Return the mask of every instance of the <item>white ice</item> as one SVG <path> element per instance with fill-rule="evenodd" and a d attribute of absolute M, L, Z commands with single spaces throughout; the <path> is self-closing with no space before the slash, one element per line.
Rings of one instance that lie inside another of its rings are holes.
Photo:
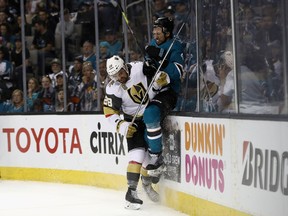
<path fill-rule="evenodd" d="M 175 210 L 150 201 L 142 192 L 138 195 L 143 199 L 144 203 L 140 210 L 128 210 L 124 208 L 124 201 L 125 191 L 119 191 L 88 186 L 77 185 L 57 183 L 49 183 L 29 181 L 14 181 L 0 180 L 0 216 L 82 216 L 139 216 L 150 216 L 154 215 L 161 216 L 183 216 L 187 215 Z"/>

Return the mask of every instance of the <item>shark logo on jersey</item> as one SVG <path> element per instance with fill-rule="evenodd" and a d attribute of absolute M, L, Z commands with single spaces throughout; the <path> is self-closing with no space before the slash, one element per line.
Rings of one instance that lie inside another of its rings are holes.
<path fill-rule="evenodd" d="M 140 104 L 143 99 L 146 92 L 146 90 L 143 84 L 143 82 L 142 84 L 141 82 L 137 84 L 132 86 L 132 87 L 128 89 L 128 93 L 131 99 L 132 99 L 134 103 Z M 148 99 L 147 95 L 144 102 L 143 100 L 143 104 L 146 104 L 148 100 Z"/>

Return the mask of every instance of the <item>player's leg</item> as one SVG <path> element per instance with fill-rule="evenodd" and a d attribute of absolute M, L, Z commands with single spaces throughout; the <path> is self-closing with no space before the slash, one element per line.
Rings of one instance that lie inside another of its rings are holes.
<path fill-rule="evenodd" d="M 126 204 L 125 203 L 125 208 L 132 209 L 139 209 L 143 203 L 143 201 L 138 197 L 137 190 L 138 184 L 140 177 L 140 173 L 143 159 L 145 155 L 145 149 L 143 148 L 135 148 L 137 149 L 133 149 L 128 152 L 129 162 L 127 167 L 127 171 L 126 175 L 127 179 L 128 189 L 125 196 Z"/>
<path fill-rule="evenodd" d="M 154 202 L 158 202 L 160 199 L 160 197 L 158 193 L 153 187 L 152 184 L 153 183 L 152 180 L 153 179 L 152 177 L 148 175 L 148 173 L 146 169 L 142 169 L 141 172 L 142 176 L 141 177 L 142 183 L 142 187 L 146 193 L 150 200 L 152 200 Z"/>
<path fill-rule="evenodd" d="M 140 179 L 140 175 L 141 169 L 142 164 L 146 155 L 147 148 L 147 144 L 144 137 L 145 125 L 142 121 L 143 120 L 136 120 L 135 122 L 137 126 L 137 130 L 134 134 L 132 138 L 127 138 L 129 163 L 128 162 L 127 171 L 127 179 L 128 189 L 125 197 L 126 203 L 125 207 L 129 209 L 139 209 L 143 203 L 143 201 L 138 197 L 137 190 L 138 183 Z M 125 120 L 130 121 L 132 121 L 130 119 L 126 119 L 127 115 L 125 119 Z"/>
<path fill-rule="evenodd" d="M 162 129 L 160 124 L 161 120 L 161 111 L 158 105 L 154 104 L 150 104 L 146 109 L 144 113 L 144 120 L 146 127 L 146 139 L 149 147 L 148 150 L 150 154 L 150 160 L 148 165 L 147 165 L 146 169 L 154 169 L 158 167 L 154 167 L 162 164 L 156 164 L 158 160 L 162 153 Z"/>

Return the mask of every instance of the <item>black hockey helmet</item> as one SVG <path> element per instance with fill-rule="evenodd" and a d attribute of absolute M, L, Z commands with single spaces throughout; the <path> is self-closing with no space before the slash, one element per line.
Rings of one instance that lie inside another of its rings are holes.
<path fill-rule="evenodd" d="M 174 27 L 174 22 L 172 18 L 166 17 L 159 17 L 158 19 L 154 21 L 154 26 L 153 24 L 154 29 L 156 27 L 162 27 L 163 34 L 164 33 L 168 33 L 169 31 L 171 35 L 172 35 Z"/>

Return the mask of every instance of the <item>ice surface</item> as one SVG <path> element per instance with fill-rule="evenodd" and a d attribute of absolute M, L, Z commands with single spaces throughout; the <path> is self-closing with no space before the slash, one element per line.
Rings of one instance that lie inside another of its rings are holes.
<path fill-rule="evenodd" d="M 154 215 L 161 216 L 183 216 L 187 215 L 172 209 L 150 201 L 142 191 L 139 195 L 143 200 L 145 202 L 140 210 L 128 210 L 124 208 L 124 203 L 125 191 L 119 191 L 88 186 L 76 185 L 57 183 L 51 183 L 28 181 L 12 181 L 0 180 L 0 216 L 72 216 L 133 216 L 150 216 Z"/>

